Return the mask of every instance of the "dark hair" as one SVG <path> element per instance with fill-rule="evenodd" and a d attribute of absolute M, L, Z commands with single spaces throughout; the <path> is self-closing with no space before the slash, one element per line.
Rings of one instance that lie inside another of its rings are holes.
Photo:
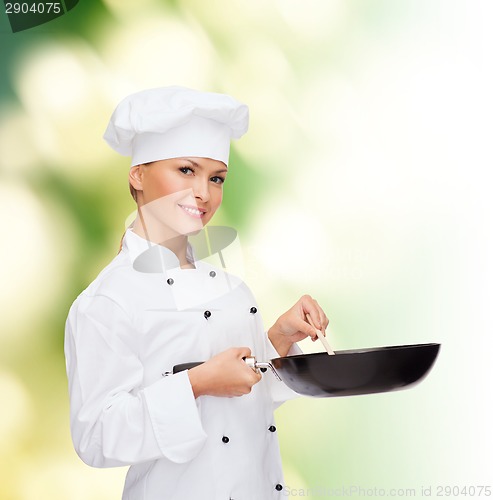
<path fill-rule="evenodd" d="M 129 181 L 129 189 L 132 197 L 137 203 L 137 190 L 133 187 L 131 183 Z"/>

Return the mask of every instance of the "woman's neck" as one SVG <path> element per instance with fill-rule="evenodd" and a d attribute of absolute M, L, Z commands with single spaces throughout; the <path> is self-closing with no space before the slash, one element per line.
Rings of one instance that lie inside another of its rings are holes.
<path fill-rule="evenodd" d="M 132 229 L 135 234 L 147 240 L 165 247 L 174 253 L 178 259 L 181 268 L 195 268 L 194 263 L 187 260 L 188 237 L 185 235 L 170 234 L 170 230 L 167 231 L 162 225 L 150 224 L 145 224 L 139 213 L 133 225 Z"/>

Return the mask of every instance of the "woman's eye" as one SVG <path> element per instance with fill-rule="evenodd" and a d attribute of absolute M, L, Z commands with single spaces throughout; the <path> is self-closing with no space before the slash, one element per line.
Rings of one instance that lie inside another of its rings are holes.
<path fill-rule="evenodd" d="M 217 184 L 223 184 L 225 181 L 226 180 L 222 177 L 218 176 L 215 176 L 211 178 L 211 181 Z"/>
<path fill-rule="evenodd" d="M 179 170 L 183 173 L 189 175 L 193 174 L 193 169 L 189 167 L 180 167 Z"/>

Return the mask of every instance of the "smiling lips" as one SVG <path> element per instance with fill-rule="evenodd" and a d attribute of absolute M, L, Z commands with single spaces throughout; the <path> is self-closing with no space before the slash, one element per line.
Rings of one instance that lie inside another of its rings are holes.
<path fill-rule="evenodd" d="M 202 209 L 199 208 L 195 206 L 183 205 L 179 204 L 180 208 L 181 208 L 190 216 L 194 218 L 200 219 L 203 218 L 206 213 L 206 210 Z"/>

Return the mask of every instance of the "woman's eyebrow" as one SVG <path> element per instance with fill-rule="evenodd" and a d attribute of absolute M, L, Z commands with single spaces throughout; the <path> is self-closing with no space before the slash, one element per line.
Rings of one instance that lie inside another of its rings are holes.
<path fill-rule="evenodd" d="M 183 157 L 185 158 L 181 158 L 186 161 L 187 161 L 193 165 L 194 167 L 198 168 L 202 168 L 202 166 L 201 166 L 197 163 L 191 159 L 189 158 Z"/>

